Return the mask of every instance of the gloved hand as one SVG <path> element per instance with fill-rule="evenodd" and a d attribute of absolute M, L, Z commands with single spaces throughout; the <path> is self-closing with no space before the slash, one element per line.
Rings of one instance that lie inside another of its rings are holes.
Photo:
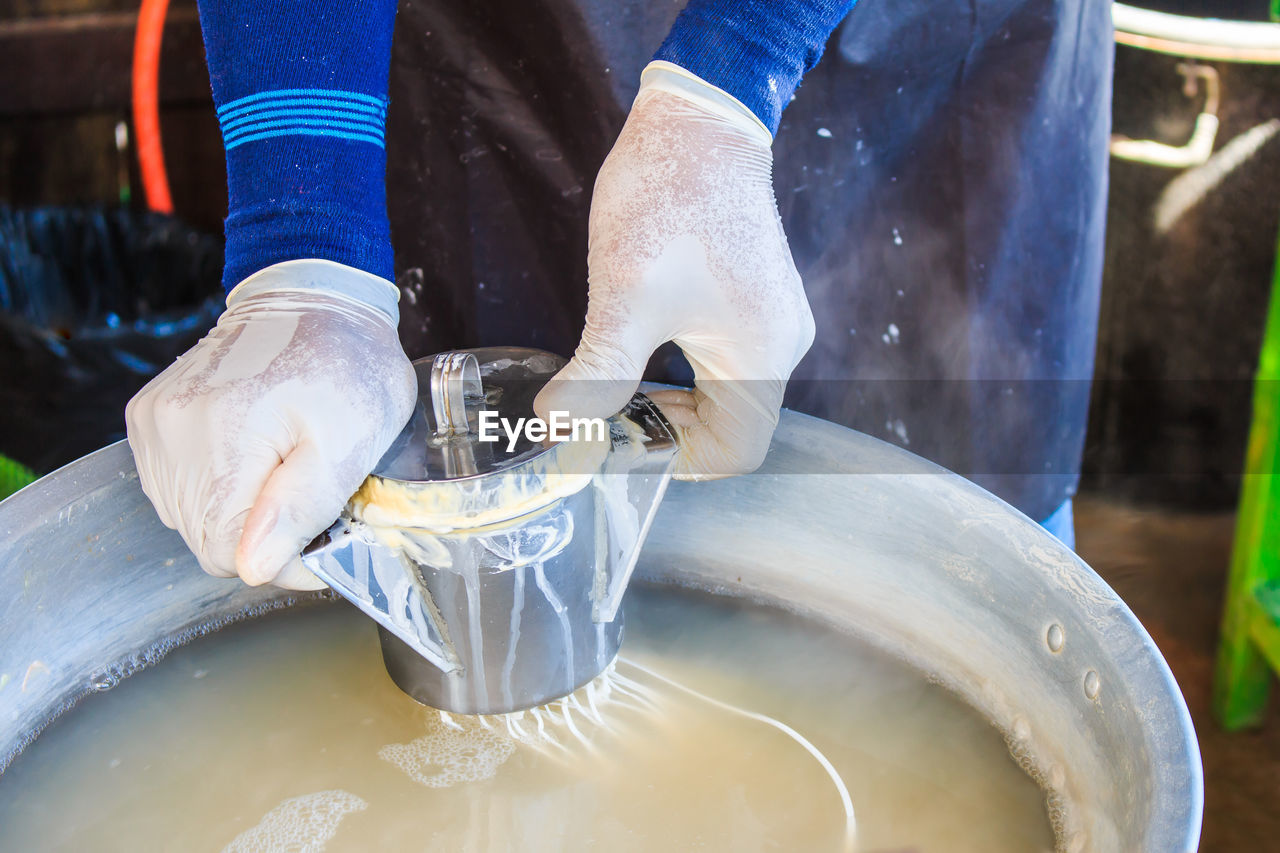
<path fill-rule="evenodd" d="M 320 589 L 324 584 L 302 567 L 299 550 L 330 525 L 408 419 L 416 399 L 416 377 L 396 335 L 396 288 L 382 278 L 330 261 L 302 260 L 276 264 L 249 277 L 228 296 L 228 308 L 212 332 L 135 395 L 126 409 L 128 436 L 143 488 L 165 525 L 178 531 L 208 574 L 297 589 Z"/>
<path fill-rule="evenodd" d="M 762 462 L 778 419 L 786 381 L 814 339 L 814 322 L 782 228 L 771 183 L 771 134 L 743 104 L 676 65 L 655 61 L 647 69 L 623 130 L 597 176 L 589 221 L 589 302 L 584 335 L 572 360 L 539 395 L 534 408 L 546 420 L 552 411 L 565 411 L 576 417 L 607 417 L 619 411 L 634 392 L 651 353 L 669 339 L 679 344 L 695 371 L 695 390 L 661 392 L 652 396 L 680 431 L 681 446 L 675 474 L 682 479 L 701 479 L 750 472 Z"/>

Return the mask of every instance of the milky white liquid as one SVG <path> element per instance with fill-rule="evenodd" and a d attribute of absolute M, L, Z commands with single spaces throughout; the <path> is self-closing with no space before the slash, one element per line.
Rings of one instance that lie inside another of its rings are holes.
<path fill-rule="evenodd" d="M 864 644 L 782 613 L 688 593 L 640 587 L 628 593 L 623 654 L 610 676 L 566 701 L 516 718 L 468 718 L 424 709 L 398 691 L 383 671 L 373 624 L 351 607 L 336 605 L 269 616 L 196 642 L 107 693 L 93 696 L 48 729 L 0 778 L 0 850 L 187 851 L 664 851 L 668 850 L 841 851 L 856 823 L 856 849 L 865 853 L 1004 853 L 1053 849 L 1042 793 L 1011 759 L 997 731 L 947 692 Z"/>

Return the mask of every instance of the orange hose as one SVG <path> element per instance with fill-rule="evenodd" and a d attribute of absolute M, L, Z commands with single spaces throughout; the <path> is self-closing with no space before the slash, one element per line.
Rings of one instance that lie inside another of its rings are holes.
<path fill-rule="evenodd" d="M 159 119 L 158 87 L 161 46 L 168 0 L 142 0 L 136 29 L 132 73 L 132 102 L 134 130 L 142 183 L 147 204 L 151 210 L 164 213 L 172 213 L 173 208 L 165 166 Z"/>

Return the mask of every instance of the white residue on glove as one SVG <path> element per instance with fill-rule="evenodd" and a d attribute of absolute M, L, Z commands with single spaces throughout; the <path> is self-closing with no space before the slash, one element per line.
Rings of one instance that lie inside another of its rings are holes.
<path fill-rule="evenodd" d="M 677 342 L 695 370 L 695 390 L 662 392 L 653 397 L 681 433 L 676 477 L 698 479 L 749 472 L 761 464 L 778 419 L 786 381 L 814 339 L 814 321 L 781 224 L 771 181 L 771 137 L 754 115 L 733 98 L 670 63 L 651 63 L 622 132 L 598 174 L 591 207 L 589 243 L 589 306 L 583 338 L 573 358 L 540 395 L 535 406 L 543 419 L 557 409 L 581 417 L 604 417 L 620 410 L 637 386 L 651 353 L 666 340 Z"/>
<path fill-rule="evenodd" d="M 227 309 L 212 332 L 141 390 L 126 408 L 128 435 L 143 488 L 163 523 L 179 532 L 208 574 L 299 589 L 319 588 L 324 585 L 302 567 L 300 549 L 333 522 L 408 419 L 416 398 L 416 378 L 399 342 L 394 317 L 356 297 L 379 293 L 373 301 L 394 310 L 394 285 L 363 272 L 328 261 L 303 260 L 277 264 L 253 276 L 233 292 Z"/>

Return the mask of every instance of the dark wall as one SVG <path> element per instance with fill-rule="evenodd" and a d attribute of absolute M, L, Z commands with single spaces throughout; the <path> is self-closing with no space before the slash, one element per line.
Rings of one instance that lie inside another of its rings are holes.
<path fill-rule="evenodd" d="M 127 205 L 140 210 L 144 206 L 132 131 L 130 78 L 137 0 L 23 0 L 0 4 L 0 178 L 0 201 L 19 207 L 39 205 Z M 189 224 L 214 233 L 220 232 L 226 201 L 223 155 L 205 67 L 194 0 L 174 0 L 169 9 L 160 67 L 161 124 L 169 179 L 176 210 Z M 122 151 L 116 146 L 116 125 L 122 121 L 129 129 L 129 145 Z"/>
<path fill-rule="evenodd" d="M 1112 159 L 1107 248 L 1096 374 L 1082 488 L 1145 503 L 1208 509 L 1234 505 L 1250 416 L 1251 384 L 1263 330 L 1280 219 L 1280 133 L 1223 175 L 1217 166 L 1230 158 L 1221 153 L 1238 135 L 1280 116 L 1280 68 L 1213 63 L 1221 78 L 1221 122 L 1213 164 L 1186 172 Z M 1186 97 L 1176 65 L 1182 60 L 1118 46 L 1113 111 L 1116 133 L 1180 145 L 1189 137 L 1205 96 Z M 1200 199 L 1163 234 L 1154 227 L 1155 210 L 1167 192 Z"/>

